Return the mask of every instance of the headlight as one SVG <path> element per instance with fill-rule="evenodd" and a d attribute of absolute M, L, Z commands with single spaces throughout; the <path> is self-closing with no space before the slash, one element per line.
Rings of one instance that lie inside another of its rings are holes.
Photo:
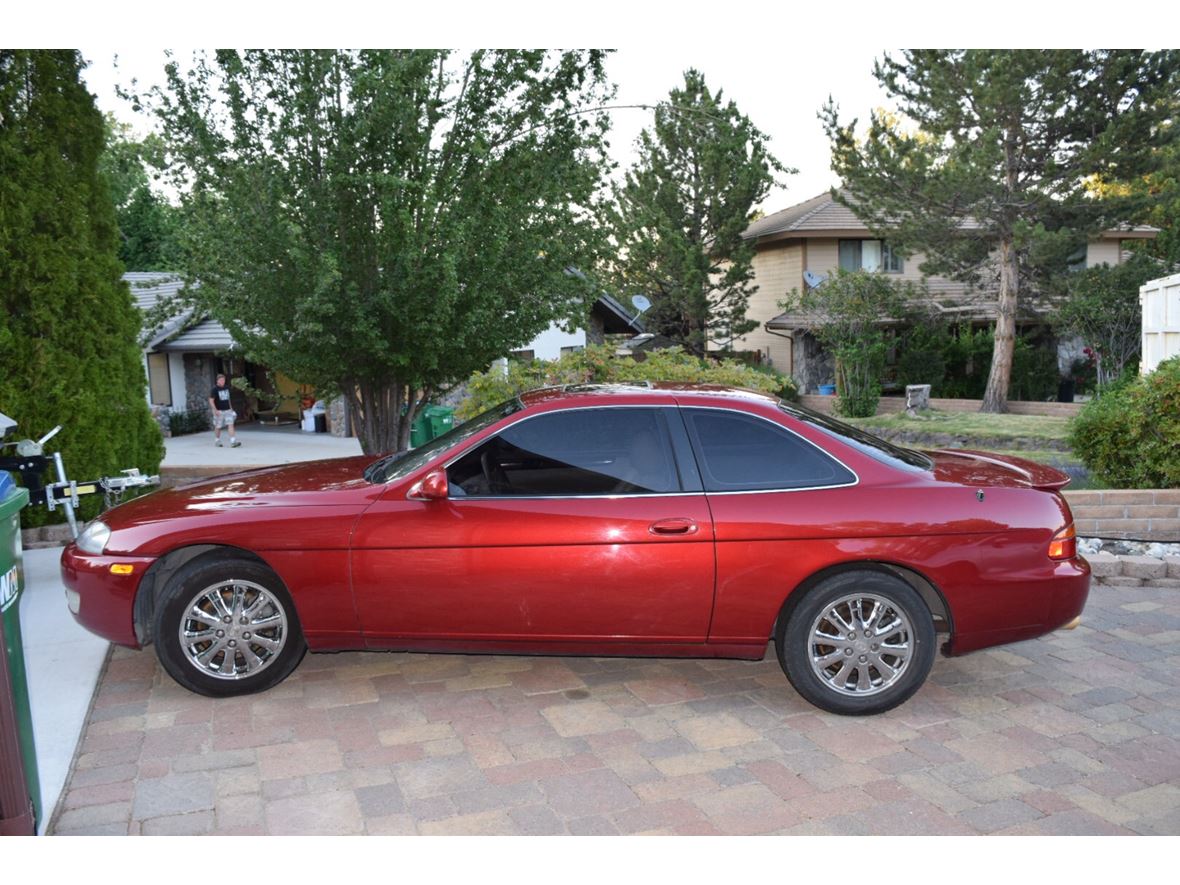
<path fill-rule="evenodd" d="M 106 524 L 98 520 L 94 520 L 88 524 L 78 537 L 75 543 L 78 548 L 84 552 L 97 555 L 102 554 L 110 538 L 111 530 Z"/>

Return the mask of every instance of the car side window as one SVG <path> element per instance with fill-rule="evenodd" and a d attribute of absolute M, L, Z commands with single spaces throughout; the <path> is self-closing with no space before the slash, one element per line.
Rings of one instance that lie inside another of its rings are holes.
<path fill-rule="evenodd" d="M 785 490 L 850 484 L 857 480 L 854 474 L 807 440 L 765 419 L 732 410 L 695 408 L 681 408 L 699 459 L 705 490 L 713 492 L 736 491 Z"/>
<path fill-rule="evenodd" d="M 669 441 L 665 413 L 669 409 L 616 407 L 545 413 L 519 421 L 464 455 L 448 468 L 448 481 L 452 497 L 512 497 L 660 494 L 680 491 L 681 485 Z"/>

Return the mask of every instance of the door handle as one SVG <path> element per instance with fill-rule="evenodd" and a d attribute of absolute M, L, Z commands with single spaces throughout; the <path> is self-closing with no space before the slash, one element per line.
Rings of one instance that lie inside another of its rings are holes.
<path fill-rule="evenodd" d="M 687 518 L 667 518 L 652 523 L 649 527 L 650 533 L 660 535 L 677 535 L 692 534 L 698 531 L 697 522 Z"/>

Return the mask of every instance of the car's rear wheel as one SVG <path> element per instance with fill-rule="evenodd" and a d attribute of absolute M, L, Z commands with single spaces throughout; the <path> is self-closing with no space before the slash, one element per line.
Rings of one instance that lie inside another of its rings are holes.
<path fill-rule="evenodd" d="M 882 572 L 860 569 L 831 576 L 812 588 L 777 629 L 776 644 L 780 663 L 792 685 L 804 698 L 824 710 L 845 715 L 865 715 L 883 712 L 904 702 L 922 686 L 933 664 L 936 636 L 931 612 L 919 594 L 901 579 Z"/>
<path fill-rule="evenodd" d="M 307 649 L 292 601 L 280 578 L 262 563 L 242 558 L 228 558 L 220 554 L 207 554 L 186 565 L 172 578 L 155 607 L 153 634 L 158 658 L 169 675 L 183 686 L 199 694 L 211 696 L 231 696 L 267 690 L 282 681 L 295 669 Z"/>

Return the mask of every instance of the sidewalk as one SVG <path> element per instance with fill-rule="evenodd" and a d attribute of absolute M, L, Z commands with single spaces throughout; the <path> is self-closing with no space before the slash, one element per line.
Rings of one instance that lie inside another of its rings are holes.
<path fill-rule="evenodd" d="M 25 655 L 41 790 L 42 815 L 38 831 L 44 833 L 66 780 L 108 649 L 108 643 L 79 626 L 68 610 L 59 571 L 60 547 L 24 551 L 25 590 L 20 601 L 21 630 Z"/>
<path fill-rule="evenodd" d="M 216 448 L 212 431 L 165 439 L 165 457 L 161 467 L 161 473 L 223 467 L 225 472 L 252 467 L 358 455 L 363 454 L 357 438 L 340 438 L 321 433 L 304 433 L 295 425 L 270 427 L 255 423 L 242 425 L 236 428 L 241 447 L 229 448 L 227 432 L 222 432 L 223 448 Z"/>

